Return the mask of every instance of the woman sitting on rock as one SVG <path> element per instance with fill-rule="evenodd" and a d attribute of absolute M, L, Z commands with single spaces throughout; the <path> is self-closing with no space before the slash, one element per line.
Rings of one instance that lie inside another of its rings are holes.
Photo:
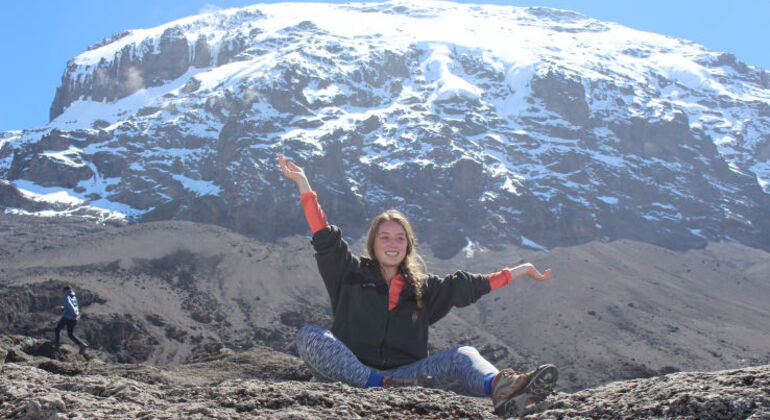
<path fill-rule="evenodd" d="M 297 344 L 298 352 L 317 378 L 328 381 L 340 381 L 355 387 L 384 387 L 418 385 L 436 386 L 451 378 L 457 379 L 473 394 L 491 396 L 496 414 L 507 415 L 524 412 L 527 405 L 544 399 L 552 390 L 558 376 L 554 365 L 543 365 L 530 372 L 517 372 L 510 369 L 499 371 L 471 346 L 461 346 L 428 356 L 428 326 L 443 318 L 453 306 L 461 307 L 469 305 L 490 291 L 511 283 L 513 279 L 526 274 L 536 281 L 545 281 L 551 276 L 550 269 L 542 273 L 529 263 L 488 275 L 478 275 L 460 271 L 443 278 L 423 273 L 421 267 L 422 260 L 415 248 L 415 237 L 408 219 L 398 210 L 389 210 L 374 218 L 368 231 L 365 257 L 353 256 L 338 227 L 329 225 L 303 170 L 279 155 L 279 161 L 283 174 L 297 184 L 304 212 L 313 233 L 312 241 L 319 270 L 330 297 L 334 318 L 331 332 L 316 326 L 305 326 L 298 331 Z"/>

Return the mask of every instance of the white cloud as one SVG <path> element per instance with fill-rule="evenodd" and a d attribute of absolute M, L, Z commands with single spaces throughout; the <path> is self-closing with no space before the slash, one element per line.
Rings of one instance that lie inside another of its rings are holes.
<path fill-rule="evenodd" d="M 128 92 L 135 92 L 142 88 L 144 83 L 142 73 L 140 69 L 132 65 L 127 71 L 123 82 Z"/>

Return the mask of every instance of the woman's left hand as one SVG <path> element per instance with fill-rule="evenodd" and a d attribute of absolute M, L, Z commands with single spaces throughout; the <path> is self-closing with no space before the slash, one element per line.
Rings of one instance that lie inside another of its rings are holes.
<path fill-rule="evenodd" d="M 550 278 L 552 273 L 550 269 L 546 269 L 544 273 L 541 273 L 533 264 L 529 263 L 525 263 L 511 269 L 512 279 L 525 274 L 531 278 L 536 281 L 545 281 Z"/>

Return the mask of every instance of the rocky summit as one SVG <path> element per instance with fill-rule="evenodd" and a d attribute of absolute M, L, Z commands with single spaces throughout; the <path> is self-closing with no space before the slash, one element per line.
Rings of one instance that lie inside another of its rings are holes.
<path fill-rule="evenodd" d="M 220 419 L 252 418 L 257 419 L 427 419 L 443 418 L 464 419 L 495 419 L 489 399 L 458 395 L 450 392 L 419 387 L 398 388 L 393 390 L 352 388 L 343 384 L 308 382 L 309 372 L 299 359 L 263 348 L 241 353 L 215 350 L 194 363 L 162 368 L 138 364 L 118 365 L 101 362 L 96 355 L 82 356 L 66 346 L 54 350 L 48 343 L 22 336 L 1 335 L 0 340 L 0 417 L 11 419 L 57 419 L 61 418 Z M 652 378 L 613 383 L 572 394 L 554 393 L 529 411 L 528 419 L 635 419 L 644 418 L 711 419 L 765 419 L 770 417 L 770 365 L 728 371 L 676 373 Z"/>
<path fill-rule="evenodd" d="M 275 156 L 281 152 L 305 168 L 326 210 L 350 237 L 360 237 L 370 217 L 391 206 L 404 210 L 415 222 L 418 233 L 437 256 L 447 259 L 469 244 L 513 244 L 544 248 L 626 238 L 683 250 L 702 246 L 710 241 L 729 240 L 769 250 L 770 238 L 770 74 L 731 55 L 707 50 L 692 42 L 639 31 L 567 11 L 536 7 L 483 6 L 448 2 L 395 0 L 381 3 L 309 4 L 261 4 L 189 17 L 154 28 L 122 31 L 69 60 L 52 104 L 49 125 L 0 134 L 0 206 L 17 213 L 74 215 L 117 222 L 177 219 L 213 223 L 270 241 L 305 231 L 294 189 L 279 177 Z"/>

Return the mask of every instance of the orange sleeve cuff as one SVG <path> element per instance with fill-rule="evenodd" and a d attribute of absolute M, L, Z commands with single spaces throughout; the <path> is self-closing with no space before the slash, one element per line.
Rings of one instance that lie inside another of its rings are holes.
<path fill-rule="evenodd" d="M 308 223 L 313 233 L 315 233 L 323 229 L 328 226 L 328 222 L 324 212 L 323 211 L 318 202 L 316 193 L 312 191 L 300 195 L 300 200 Z"/>
<path fill-rule="evenodd" d="M 504 286 L 512 282 L 512 278 L 511 271 L 507 269 L 500 270 L 502 271 L 486 275 L 489 280 L 491 290 L 495 290 Z"/>

